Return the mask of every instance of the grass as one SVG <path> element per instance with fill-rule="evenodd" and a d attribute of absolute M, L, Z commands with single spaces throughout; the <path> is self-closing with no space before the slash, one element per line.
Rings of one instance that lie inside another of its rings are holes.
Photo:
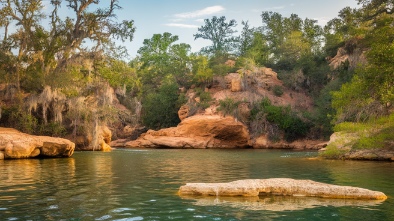
<path fill-rule="evenodd" d="M 337 132 L 338 139 L 328 145 L 326 149 L 321 155 L 322 157 L 329 158 L 333 158 L 337 159 L 344 155 L 347 152 L 353 150 L 381 149 L 389 149 L 394 150 L 394 112 L 391 115 L 383 117 L 366 122 L 361 123 L 349 122 L 344 122 L 335 126 L 334 131 Z"/>

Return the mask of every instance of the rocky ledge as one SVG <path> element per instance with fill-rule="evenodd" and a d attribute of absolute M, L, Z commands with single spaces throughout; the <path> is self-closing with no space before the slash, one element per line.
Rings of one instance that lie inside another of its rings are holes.
<path fill-rule="evenodd" d="M 128 142 L 125 146 L 129 148 L 175 148 L 179 149 L 184 148 L 196 148 L 200 149 L 207 148 L 241 148 L 250 147 L 250 139 L 248 131 L 245 125 L 237 121 L 232 117 L 222 117 L 218 115 L 198 115 L 184 119 L 177 127 L 168 128 L 159 130 L 158 131 L 150 130 L 147 133 L 143 134 L 136 140 Z"/>
<path fill-rule="evenodd" d="M 9 128 L 0 128 L 0 160 L 5 159 L 35 158 L 36 157 L 70 157 L 73 153 L 75 148 L 75 144 L 67 139 L 50 137 L 46 136 L 35 136 L 23 133 L 17 130 Z"/>
<path fill-rule="evenodd" d="M 242 180 L 226 183 L 188 183 L 185 185 L 180 187 L 178 194 L 182 195 L 225 196 L 251 196 L 268 195 L 299 196 L 314 197 L 346 199 L 357 199 L 380 200 L 384 200 L 388 198 L 384 193 L 356 187 L 334 185 L 307 180 L 297 180 L 286 178 L 273 178 L 271 179 L 258 179 Z"/>

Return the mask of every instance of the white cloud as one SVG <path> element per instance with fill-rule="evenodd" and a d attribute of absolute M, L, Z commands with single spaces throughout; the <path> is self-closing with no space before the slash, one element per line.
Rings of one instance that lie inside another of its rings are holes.
<path fill-rule="evenodd" d="M 208 15 L 210 15 L 221 12 L 225 10 L 225 8 L 219 5 L 215 6 L 207 7 L 201 10 L 197 10 L 192 12 L 188 12 L 176 14 L 175 13 L 174 17 L 179 18 L 195 18 L 202 17 Z"/>
<path fill-rule="evenodd" d="M 317 18 L 312 18 L 318 21 L 317 23 L 319 23 L 317 24 L 323 27 L 332 19 L 328 17 L 321 17 Z"/>
<path fill-rule="evenodd" d="M 256 12 L 269 11 L 278 11 L 286 8 L 287 7 L 283 5 L 281 6 L 277 6 L 271 7 L 260 9 L 252 9 L 252 12 Z M 289 5 L 291 6 L 294 4 Z"/>
<path fill-rule="evenodd" d="M 197 19 L 194 21 L 202 23 L 204 22 L 204 19 Z"/>
<path fill-rule="evenodd" d="M 187 28 L 197 28 L 200 26 L 188 24 L 176 23 L 168 23 L 164 25 L 172 27 Z"/>

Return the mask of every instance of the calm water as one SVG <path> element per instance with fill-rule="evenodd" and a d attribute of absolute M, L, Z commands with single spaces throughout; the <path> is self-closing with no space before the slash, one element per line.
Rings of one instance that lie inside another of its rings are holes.
<path fill-rule="evenodd" d="M 117 150 L 110 153 L 92 152 L 76 152 L 71 159 L 45 159 L 0 161 L 0 220 L 174 220 L 383 220 L 394 220 L 394 164 L 386 162 L 364 162 L 313 160 L 307 159 L 317 154 L 313 152 L 297 152 L 266 150 Z M 385 192 L 389 197 L 385 202 L 345 200 L 332 200 L 313 198 L 276 197 L 260 198 L 181 198 L 176 193 L 180 185 L 190 182 L 226 182 L 240 179 L 285 177 L 300 179 L 308 179 L 335 184 L 356 186 Z"/>

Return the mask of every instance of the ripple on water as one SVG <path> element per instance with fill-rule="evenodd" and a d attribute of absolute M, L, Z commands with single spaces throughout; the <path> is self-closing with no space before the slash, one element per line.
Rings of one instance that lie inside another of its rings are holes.
<path fill-rule="evenodd" d="M 120 219 L 116 219 L 113 221 L 139 221 L 144 220 L 144 218 L 140 216 L 136 216 L 138 217 L 124 218 Z"/>

